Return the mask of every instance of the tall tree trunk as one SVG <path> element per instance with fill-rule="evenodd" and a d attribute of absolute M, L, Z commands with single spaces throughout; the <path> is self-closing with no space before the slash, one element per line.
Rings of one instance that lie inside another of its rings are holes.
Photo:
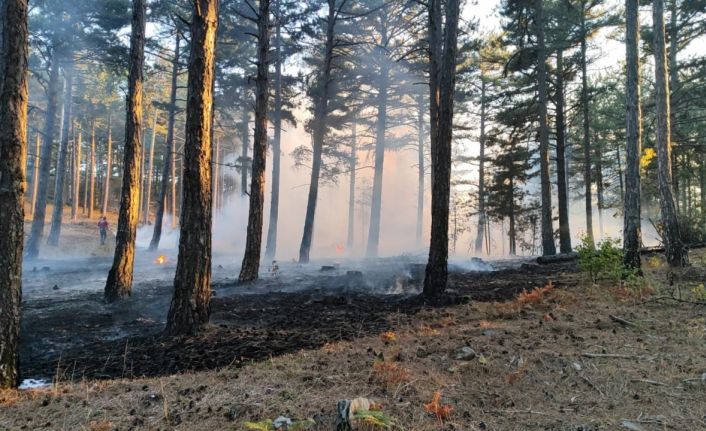
<path fill-rule="evenodd" d="M 39 170 L 39 163 L 41 147 L 41 142 L 40 133 L 36 134 L 35 150 L 32 156 L 33 160 L 32 192 L 31 203 L 29 211 L 29 215 L 33 216 L 34 209 L 36 205 L 37 193 L 38 188 Z"/>
<path fill-rule="evenodd" d="M 140 196 L 140 184 L 139 169 L 141 161 L 142 144 L 140 133 L 143 105 L 143 79 L 146 4 L 145 0 L 133 0 L 132 5 L 133 10 L 130 55 L 130 64 L 128 80 L 127 111 L 123 169 L 123 182 L 121 192 L 121 199 L 116 237 L 115 257 L 106 284 L 104 293 L 107 301 L 111 302 L 130 295 L 132 290 L 136 231 L 138 220 Z"/>
<path fill-rule="evenodd" d="M 275 69 L 274 121 L 274 138 L 272 142 L 272 179 L 270 209 L 266 249 L 265 255 L 267 260 L 273 260 L 276 256 L 280 190 L 281 152 L 282 106 L 282 66 L 281 15 L 282 13 L 280 4 L 281 0 L 275 0 L 275 18 L 276 22 L 275 29 L 275 56 L 276 60 Z"/>
<path fill-rule="evenodd" d="M 28 62 L 28 6 L 26 0 L 3 0 L 0 4 L 2 15 L 0 22 L 5 21 L 2 27 L 3 35 L 0 83 L 0 269 L 0 343 L 0 389 L 12 388 L 19 384 L 19 343 L 22 270 L 22 259 L 24 235 L 24 212 L 25 158 L 27 142 Z"/>
<path fill-rule="evenodd" d="M 88 204 L 88 218 L 92 220 L 94 211 L 95 201 L 95 171 L 96 151 L 95 128 L 95 120 L 93 120 L 91 124 L 91 147 L 89 164 L 88 169 L 89 181 Z"/>
<path fill-rule="evenodd" d="M 145 187 L 143 217 L 143 223 L 148 224 L 150 220 L 151 191 L 152 189 L 152 180 L 154 173 L 154 151 L 156 142 L 157 112 L 155 111 L 153 119 L 149 156 L 149 160 L 147 164 L 145 164 Z"/>
<path fill-rule="evenodd" d="M 568 253 L 572 251 L 569 221 L 568 183 L 566 172 L 565 139 L 565 118 L 564 110 L 565 103 L 563 49 L 557 50 L 556 73 L 556 154 L 559 221 L 560 247 L 561 253 Z"/>
<path fill-rule="evenodd" d="M 678 27 L 679 11 L 676 0 L 669 0 L 670 8 L 670 15 L 668 61 L 669 62 L 668 71 L 669 75 L 670 107 L 670 139 L 673 150 L 672 153 L 672 159 L 677 173 L 678 171 L 678 155 L 674 146 L 678 143 L 678 123 L 675 117 L 677 110 L 678 102 L 676 98 L 679 92 L 679 80 L 677 54 L 679 49 L 678 38 Z M 678 198 L 680 190 L 684 197 L 685 187 L 680 188 L 679 174 L 673 174 L 673 188 L 674 192 L 677 196 L 676 201 L 676 208 L 678 215 L 682 207 L 681 206 Z"/>
<path fill-rule="evenodd" d="M 556 251 L 553 233 L 551 180 L 550 171 L 549 148 L 549 136 L 547 112 L 548 97 L 547 82 L 546 51 L 544 35 L 544 17 L 543 0 L 535 0 L 536 8 L 536 15 L 537 55 L 538 106 L 539 124 L 540 181 L 541 185 L 541 227 L 543 255 L 555 255 Z"/>
<path fill-rule="evenodd" d="M 586 0 L 581 0 L 581 42 L 580 46 L 581 52 L 581 98 L 583 135 L 583 155 L 584 169 L 585 203 L 586 235 L 591 245 L 594 245 L 593 218 L 592 191 L 591 166 L 590 135 L 588 88 L 587 59 L 587 31 L 585 19 L 586 12 L 585 7 Z"/>
<path fill-rule="evenodd" d="M 241 123 L 241 138 L 242 142 L 241 157 L 241 195 L 245 196 L 249 194 L 248 189 L 248 173 L 251 168 L 251 163 L 248 161 L 249 157 L 249 122 L 248 103 L 246 102 L 243 107 Z"/>
<path fill-rule="evenodd" d="M 106 169 L 105 173 L 103 199 L 101 213 L 104 215 L 106 215 L 109 209 L 110 181 L 112 174 L 112 118 L 109 113 L 108 126 L 107 148 L 106 155 Z"/>
<path fill-rule="evenodd" d="M 213 150 L 213 160 L 214 158 L 212 177 L 212 191 L 213 197 L 212 201 L 213 207 L 213 211 L 216 212 L 219 207 L 219 195 L 220 183 L 219 179 L 220 165 L 220 152 L 221 148 L 220 143 L 220 136 L 216 135 L 214 139 L 215 141 L 215 147 Z"/>
<path fill-rule="evenodd" d="M 452 143 L 454 97 L 456 76 L 456 61 L 460 0 L 446 0 L 446 24 L 442 64 L 440 78 L 438 82 L 439 95 L 438 104 L 438 135 L 432 139 L 432 170 L 434 179 L 432 183 L 432 218 L 429 257 L 425 273 L 423 295 L 429 298 L 438 298 L 443 294 L 446 288 L 448 276 L 448 238 Z M 441 25 L 440 0 L 429 0 L 430 29 L 434 29 L 436 24 Z M 431 61 L 432 65 L 438 62 L 438 58 Z"/>
<path fill-rule="evenodd" d="M 597 145 L 595 149 L 595 159 L 596 177 L 595 181 L 597 190 L 597 203 L 599 222 L 599 235 L 602 240 L 604 237 L 604 230 L 603 211 L 605 207 L 604 194 L 604 185 L 603 172 L 601 148 Z"/>
<path fill-rule="evenodd" d="M 370 222 L 366 256 L 370 258 L 378 256 L 381 219 L 384 162 L 386 142 L 389 75 L 387 63 L 383 62 L 378 78 L 378 95 L 377 106 L 376 139 L 374 157 L 374 173 L 372 194 Z M 385 28 L 383 26 L 382 37 L 384 47 L 386 45 L 387 39 Z"/>
<path fill-rule="evenodd" d="M 351 251 L 354 245 L 355 215 L 355 196 L 356 180 L 357 158 L 357 118 L 354 118 L 352 124 L 351 151 L 349 159 L 349 188 L 348 211 L 347 250 Z"/>
<path fill-rule="evenodd" d="M 324 53 L 324 61 L 318 78 L 314 117 L 312 167 L 302 241 L 300 245 L 299 258 L 300 263 L 309 263 L 317 201 L 324 140 L 327 128 L 327 121 L 331 72 L 333 57 L 336 17 L 336 7 L 335 0 L 328 0 L 328 13 L 325 48 Z"/>
<path fill-rule="evenodd" d="M 672 188 L 670 125 L 669 86 L 667 78 L 667 67 L 663 5 L 664 0 L 653 0 L 653 48 L 655 59 L 655 89 L 657 150 L 658 164 L 658 179 L 660 195 L 660 204 L 663 230 L 662 234 L 667 262 L 672 266 L 684 266 L 688 264 L 688 253 L 680 237 L 679 226 Z"/>
<path fill-rule="evenodd" d="M 153 235 L 149 247 L 149 251 L 157 251 L 161 238 L 168 187 L 171 179 L 172 187 L 172 203 L 173 201 L 172 219 L 176 214 L 174 198 L 175 194 L 173 188 L 175 180 L 174 175 L 174 145 L 175 147 L 174 133 L 176 112 L 177 92 L 181 38 L 177 32 L 175 46 L 174 57 L 172 63 L 172 71 L 170 97 L 170 103 L 168 112 L 167 129 L 167 136 L 165 144 L 165 149 L 164 164 L 162 174 L 162 180 L 157 205 Z"/>
<path fill-rule="evenodd" d="M 509 253 L 512 257 L 516 255 L 516 230 L 515 226 L 516 222 L 515 212 L 514 183 L 512 176 L 510 179 L 510 183 L 508 186 L 510 190 L 511 195 L 509 213 L 509 227 L 508 231 L 509 241 Z"/>
<path fill-rule="evenodd" d="M 481 78 L 480 122 L 479 155 L 479 166 L 478 173 L 479 177 L 478 190 L 478 220 L 475 244 L 475 250 L 476 254 L 482 254 L 483 246 L 487 222 L 485 205 L 486 201 L 485 190 L 485 157 L 486 135 L 486 119 L 487 103 L 486 96 L 487 86 L 482 63 L 481 64 Z"/>
<path fill-rule="evenodd" d="M 699 195 L 700 199 L 700 212 L 701 226 L 702 230 L 706 230 L 706 152 L 701 152 L 699 160 L 699 177 L 700 191 Z"/>
<path fill-rule="evenodd" d="M 80 188 L 81 178 L 80 171 L 82 155 L 81 156 L 82 136 L 82 132 L 80 129 L 74 142 L 74 161 L 73 184 L 72 191 L 73 195 L 72 202 L 72 220 L 74 223 L 78 221 L 80 196 Z"/>
<path fill-rule="evenodd" d="M 47 108 L 43 133 L 43 140 L 39 162 L 39 173 L 36 204 L 33 213 L 33 220 L 29 237 L 26 246 L 26 257 L 31 260 L 38 257 L 40 245 L 43 239 L 51 163 L 52 159 L 53 141 L 54 136 L 57 110 L 59 86 L 59 59 L 55 48 L 51 60 L 51 67 L 48 88 Z"/>
<path fill-rule="evenodd" d="M 65 177 L 67 169 L 68 148 L 70 133 L 69 133 L 72 115 L 73 65 L 73 61 L 72 54 L 69 53 L 66 58 L 68 62 L 64 68 L 65 78 L 63 127 L 63 132 L 57 159 L 55 178 L 54 205 L 50 231 L 47 242 L 52 246 L 58 246 L 62 223 L 64 206 L 64 189 Z"/>
<path fill-rule="evenodd" d="M 171 219 L 172 229 L 176 229 L 177 225 L 178 208 L 177 201 L 177 191 L 176 168 L 176 141 L 173 136 L 173 127 L 172 129 L 172 139 L 170 147 L 172 155 L 171 160 Z"/>
<path fill-rule="evenodd" d="M 218 0 L 196 0 L 192 19 L 187 104 L 186 139 L 184 147 L 184 157 L 183 198 L 178 260 L 174 284 L 174 294 L 168 315 L 166 332 L 173 334 L 192 334 L 207 323 L 210 315 L 211 281 L 211 237 L 212 233 L 211 146 L 213 117 L 212 113 L 215 54 L 218 19 Z"/>
<path fill-rule="evenodd" d="M 425 140 L 426 136 L 424 112 L 424 95 L 421 93 L 417 95 L 417 154 L 418 158 L 417 175 L 418 179 L 417 202 L 416 233 L 416 242 L 417 246 L 422 245 L 424 210 L 425 184 Z"/>
<path fill-rule="evenodd" d="M 268 57 L 270 42 L 269 16 L 270 12 L 270 0 L 260 0 L 258 15 L 258 44 L 255 115 L 255 131 L 254 136 L 252 174 L 249 201 L 249 214 L 246 241 L 246 247 L 239 277 L 240 282 L 247 282 L 257 280 L 259 272 L 264 212 L 265 176 L 267 148 L 267 116 L 269 92 L 268 71 Z"/>

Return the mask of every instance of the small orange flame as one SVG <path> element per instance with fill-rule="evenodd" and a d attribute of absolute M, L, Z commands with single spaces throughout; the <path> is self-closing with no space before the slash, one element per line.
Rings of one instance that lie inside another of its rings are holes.
<path fill-rule="evenodd" d="M 161 255 L 155 259 L 154 263 L 159 264 L 157 265 L 162 265 L 166 263 L 167 263 L 167 257 L 163 255 Z"/>
<path fill-rule="evenodd" d="M 340 244 L 337 244 L 335 248 L 337 253 L 340 254 L 341 254 L 345 252 L 345 248 L 344 245 Z"/>

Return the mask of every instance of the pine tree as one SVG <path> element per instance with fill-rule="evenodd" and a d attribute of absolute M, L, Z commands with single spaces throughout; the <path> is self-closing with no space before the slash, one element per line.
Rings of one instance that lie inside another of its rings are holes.
<path fill-rule="evenodd" d="M 3 33 L 0 80 L 0 265 L 3 269 L 0 273 L 0 327 L 0 389 L 12 388 L 19 384 L 19 354 L 20 310 L 22 279 L 22 259 L 24 236 L 24 200 L 26 139 L 28 94 L 28 4 L 26 0 L 1 0 L 0 5 L 2 13 L 0 20 Z"/>
<path fill-rule="evenodd" d="M 196 331 L 208 322 L 210 311 L 211 287 L 211 226 L 212 220 L 211 163 L 212 155 L 211 146 L 213 85 L 215 69 L 215 48 L 218 23 L 218 0 L 197 0 L 194 4 L 191 26 L 191 51 L 189 63 L 188 93 L 184 172 L 183 198 L 178 261 L 174 284 L 174 292 L 168 316 L 166 332 L 172 334 L 189 334 Z"/>
<path fill-rule="evenodd" d="M 123 170 L 124 168 L 114 262 L 109 273 L 105 288 L 105 297 L 107 301 L 111 302 L 130 295 L 132 290 L 136 232 L 139 213 L 139 168 L 141 160 L 142 144 L 140 134 L 140 130 L 142 118 L 142 94 L 144 59 L 145 27 L 146 4 L 144 0 L 133 0 L 132 4 L 133 12 L 130 48 L 130 69 L 128 79 L 127 114 L 125 130 L 125 140 Z"/>

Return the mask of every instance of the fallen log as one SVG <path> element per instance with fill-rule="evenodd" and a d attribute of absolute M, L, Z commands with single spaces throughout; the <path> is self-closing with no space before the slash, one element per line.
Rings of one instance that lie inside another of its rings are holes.
<path fill-rule="evenodd" d="M 536 260 L 537 263 L 546 265 L 547 264 L 561 263 L 574 261 L 578 259 L 578 254 L 575 252 L 568 253 L 564 253 L 552 255 L 542 256 L 537 257 Z"/>

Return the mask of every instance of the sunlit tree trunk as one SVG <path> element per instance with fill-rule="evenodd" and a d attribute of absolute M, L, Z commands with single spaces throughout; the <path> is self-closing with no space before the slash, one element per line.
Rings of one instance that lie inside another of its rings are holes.
<path fill-rule="evenodd" d="M 166 331 L 171 334 L 192 334 L 207 323 L 210 315 L 211 279 L 212 192 L 211 188 L 212 130 L 213 89 L 216 40 L 218 21 L 218 0 L 195 0 L 191 25 L 191 50 L 189 64 L 186 129 L 184 151 L 183 198 L 178 260 L 174 284 L 174 293 L 168 315 Z"/>
<path fill-rule="evenodd" d="M 544 36 L 544 17 L 543 0 L 535 0 L 537 48 L 537 65 L 539 132 L 540 181 L 541 187 L 541 224 L 542 246 L 542 255 L 552 255 L 556 253 L 553 231 L 552 210 L 552 197 L 549 152 L 549 136 L 547 110 L 548 99 L 546 58 L 547 54 Z"/>
<path fill-rule="evenodd" d="M 669 87 L 668 83 L 663 4 L 664 0 L 653 0 L 653 48 L 655 59 L 655 89 L 657 153 L 658 163 L 658 179 L 660 195 L 660 204 L 662 219 L 662 238 L 664 243 L 667 262 L 672 266 L 684 266 L 688 264 L 688 253 L 680 237 L 679 226 L 672 188 L 670 125 Z"/>
<path fill-rule="evenodd" d="M 320 70 L 317 85 L 314 113 L 312 142 L 313 140 L 312 168 L 311 173 L 303 234 L 299 254 L 299 263 L 305 263 L 309 262 L 312 242 L 316 208 L 317 204 L 323 148 L 327 125 L 328 108 L 335 33 L 336 13 L 335 0 L 328 0 L 328 14 L 325 46 L 324 51 L 324 60 Z"/>
<path fill-rule="evenodd" d="M 566 172 L 565 139 L 565 104 L 563 50 L 559 49 L 557 52 L 556 71 L 556 155 L 559 221 L 560 247 L 561 253 L 568 253 L 572 251 L 569 221 L 568 184 Z"/>
<path fill-rule="evenodd" d="M 112 174 L 112 119 L 109 113 L 108 126 L 107 148 L 106 155 L 106 169 L 105 173 L 103 199 L 101 210 L 101 213 L 104 215 L 108 213 L 109 207 L 110 185 L 110 181 Z"/>
<path fill-rule="evenodd" d="M 586 235 L 592 245 L 594 242 L 593 223 L 592 192 L 591 157 L 590 146 L 590 127 L 588 97 L 587 51 L 587 32 L 585 18 L 585 0 L 581 0 L 581 17 L 581 42 L 580 46 L 581 58 L 581 98 L 583 137 L 583 153 L 584 171 L 585 201 Z"/>
<path fill-rule="evenodd" d="M 446 0 L 446 27 L 444 33 L 444 47 L 439 80 L 438 117 L 437 137 L 432 139 L 432 170 L 433 174 L 432 189 L 432 217 L 429 259 L 426 267 L 423 294 L 428 298 L 438 298 L 443 294 L 446 288 L 448 276 L 448 239 L 452 144 L 454 94 L 456 77 L 456 61 L 460 0 Z M 440 0 L 429 0 L 430 33 L 434 34 L 436 25 L 441 25 Z M 430 65 L 438 64 L 439 59 L 432 58 Z M 436 87 L 432 83 L 431 90 Z M 431 79 L 435 78 L 432 72 Z M 437 50 L 431 50 L 432 54 Z"/>
<path fill-rule="evenodd" d="M 78 221 L 80 196 L 80 184 L 81 182 L 80 169 L 82 157 L 82 131 L 79 130 L 74 142 L 74 161 L 73 184 L 72 191 L 73 195 L 72 200 L 72 220 L 74 223 Z"/>
<path fill-rule="evenodd" d="M 50 176 L 50 170 L 52 158 L 53 142 L 57 112 L 59 85 L 59 60 L 58 55 L 55 49 L 51 59 L 51 67 L 47 93 L 48 94 L 47 107 L 43 132 L 43 141 L 39 161 L 39 174 L 37 190 L 37 196 L 33 214 L 33 220 L 29 237 L 26 246 L 26 258 L 31 259 L 38 257 L 40 246 L 42 242 L 44 231 L 47 199 Z"/>
<path fill-rule="evenodd" d="M 145 27 L 146 4 L 144 0 L 133 0 L 132 5 L 133 11 L 130 50 L 130 65 L 128 79 L 127 112 L 125 135 L 123 174 L 123 182 L 121 192 L 121 199 L 116 237 L 116 244 L 114 261 L 109 273 L 104 292 L 106 300 L 110 302 L 130 295 L 132 290 L 136 231 L 139 213 L 139 192 L 140 182 L 139 171 L 142 146 L 140 131 L 142 116 Z"/>
<path fill-rule="evenodd" d="M 357 119 L 354 117 L 352 124 L 351 151 L 349 161 L 349 188 L 348 211 L 347 250 L 352 251 L 354 244 L 355 218 L 355 196 L 356 180 L 357 158 Z"/>
<path fill-rule="evenodd" d="M 269 36 L 270 31 L 269 26 L 270 0 L 260 0 L 258 15 L 258 44 L 256 90 L 255 119 L 255 128 L 253 148 L 253 159 L 249 203 L 249 213 L 245 251 L 239 278 L 241 282 L 255 281 L 258 277 L 261 253 L 264 211 L 265 178 L 267 147 L 267 120 L 269 92 L 268 71 Z"/>
<path fill-rule="evenodd" d="M 19 341 L 23 243 L 24 239 L 24 212 L 25 158 L 27 142 L 28 66 L 28 6 L 26 0 L 1 0 L 2 16 L 0 22 L 4 21 L 2 50 L 0 64 L 2 68 L 0 84 L 0 269 L 0 348 L 0 389 L 12 388 L 19 384 Z"/>
<path fill-rule="evenodd" d="M 145 183 L 144 200 L 141 202 L 144 204 L 143 215 L 143 223 L 148 224 L 150 220 L 150 212 L 151 198 L 152 180 L 154 173 L 154 149 L 156 141 L 157 114 L 155 110 L 153 120 L 148 163 L 146 163 L 144 172 L 145 178 Z"/>
<path fill-rule="evenodd" d="M 275 83 L 274 106 L 274 135 L 271 147 L 272 149 L 272 179 L 270 209 L 266 249 L 265 255 L 267 260 L 273 260 L 276 256 L 278 225 L 280 190 L 281 152 L 282 110 L 282 63 L 281 18 L 281 0 L 276 0 L 275 3 L 275 59 Z"/>
<path fill-rule="evenodd" d="M 426 136 L 424 112 L 425 107 L 424 100 L 424 95 L 420 93 L 417 97 L 417 155 L 418 159 L 417 174 L 418 179 L 417 190 L 417 207 L 416 230 L 416 241 L 418 247 L 422 242 L 423 229 L 424 209 L 425 183 L 425 140 Z"/>
<path fill-rule="evenodd" d="M 479 153 L 478 186 L 478 219 L 475 243 L 475 250 L 476 254 L 482 254 L 487 221 L 485 205 L 486 201 L 485 190 L 485 157 L 486 135 L 486 116 L 487 104 L 486 97 L 487 85 L 481 63 L 481 78 L 480 121 Z"/>

